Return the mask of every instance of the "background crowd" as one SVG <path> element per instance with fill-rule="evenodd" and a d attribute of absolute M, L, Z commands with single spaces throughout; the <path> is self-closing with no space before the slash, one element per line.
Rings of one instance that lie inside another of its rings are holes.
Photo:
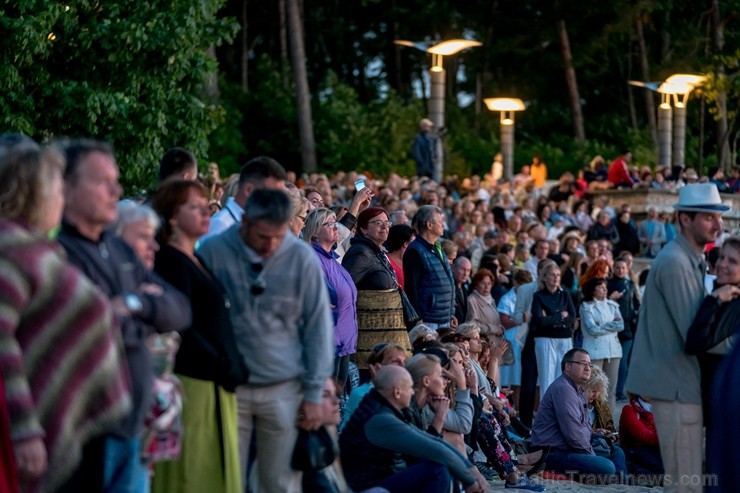
<path fill-rule="evenodd" d="M 609 165 L 599 155 L 576 176 L 566 172 L 548 190 L 546 163 L 538 156 L 509 182 L 495 173 L 435 182 L 427 177 L 373 177 L 353 172 L 297 176 L 266 156 L 248 161 L 238 175 L 223 179 L 215 162 L 201 175 L 196 158 L 184 149 L 172 149 L 161 159 L 159 187 L 143 200 L 122 200 L 114 151 L 104 143 L 75 139 L 44 148 L 21 136 L 5 134 L 0 142 L 0 250 L 3 266 L 0 294 L 1 445 L 6 491 L 189 491 L 450 491 L 487 491 L 489 480 L 499 476 L 508 488 L 545 491 L 530 475 L 555 477 L 574 469 L 605 482 L 630 480 L 628 475 L 677 473 L 658 440 L 663 407 L 650 400 L 685 402 L 682 396 L 656 394 L 635 375 L 634 354 L 652 362 L 657 339 L 649 337 L 642 293 L 658 304 L 659 274 L 635 271 L 634 257 L 665 259 L 686 242 L 695 253 L 697 284 L 677 348 L 696 377 L 699 407 L 710 420 L 711 385 L 721 374 L 722 356 L 730 353 L 737 321 L 740 268 L 739 241 L 722 228 L 719 193 L 740 190 L 740 171 L 699 178 L 692 169 L 636 169 L 627 150 Z M 610 203 L 603 190 L 620 187 L 678 189 L 680 199 L 672 211 L 648 208 L 645 220 L 636 221 L 628 204 Z M 326 429 L 334 453 L 320 469 L 297 466 L 293 445 L 308 433 Z M 616 424 L 612 414 L 624 405 Z"/>

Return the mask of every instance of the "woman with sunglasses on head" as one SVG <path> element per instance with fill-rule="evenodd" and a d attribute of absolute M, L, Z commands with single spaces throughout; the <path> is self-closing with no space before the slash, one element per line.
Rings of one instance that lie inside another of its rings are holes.
<path fill-rule="evenodd" d="M 351 276 L 339 263 L 333 248 L 339 238 L 336 214 L 327 208 L 318 208 L 310 211 L 303 229 L 303 239 L 312 246 L 319 259 L 325 278 L 328 289 L 334 323 L 335 352 L 334 376 L 340 386 L 340 392 L 344 393 L 344 388 L 347 380 L 349 368 L 349 357 L 356 352 L 358 335 L 357 310 L 357 291 Z"/>
<path fill-rule="evenodd" d="M 183 406 L 183 441 L 179 460 L 155 464 L 152 486 L 154 492 L 177 492 L 182 493 L 206 491 L 237 493 L 242 488 L 237 437 L 237 404 L 235 390 L 237 386 L 246 382 L 246 370 L 238 351 L 229 313 L 231 306 L 224 289 L 195 253 L 196 242 L 209 230 L 210 220 L 207 190 L 197 182 L 178 180 L 163 183 L 153 196 L 152 205 L 162 218 L 161 246 L 155 257 L 154 271 L 188 297 L 192 312 L 192 324 L 188 330 L 182 332 L 182 341 L 175 358 L 174 370 L 182 384 L 185 398 Z"/>

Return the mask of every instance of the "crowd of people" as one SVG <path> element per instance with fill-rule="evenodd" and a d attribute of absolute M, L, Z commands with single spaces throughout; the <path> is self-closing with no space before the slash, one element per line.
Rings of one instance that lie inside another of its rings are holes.
<path fill-rule="evenodd" d="M 693 179 L 691 170 L 652 171 L 632 169 L 627 151 L 608 167 L 598 158 L 577 176 L 566 173 L 547 191 L 547 168 L 540 156 L 508 182 L 492 174 L 435 182 L 423 174 L 410 179 L 393 174 L 382 180 L 353 172 L 296 176 L 268 156 L 250 159 L 237 175 L 222 180 L 214 162 L 200 175 L 195 155 L 176 147 L 160 161 L 158 187 L 145 198 L 123 200 L 114 150 L 106 143 L 81 139 L 41 146 L 24 136 L 6 133 L 0 143 L 0 492 L 397 492 L 489 491 L 491 479 L 500 478 L 506 488 L 545 492 L 540 477 L 664 485 L 666 490 L 699 491 L 692 479 L 683 485 L 682 475 L 716 474 L 722 491 L 733 491 L 723 420 L 735 410 L 717 402 L 717 392 L 729 392 L 728 362 L 740 318 L 740 239 L 723 231 L 721 191 L 736 191 L 737 176 Z M 648 208 L 645 220 L 636 221 L 628 204 L 610 204 L 601 189 L 644 186 L 675 187 L 679 198 L 671 212 Z M 635 273 L 634 256 L 653 258 L 651 268 Z M 707 426 L 707 468 L 703 465 L 702 427 Z"/>

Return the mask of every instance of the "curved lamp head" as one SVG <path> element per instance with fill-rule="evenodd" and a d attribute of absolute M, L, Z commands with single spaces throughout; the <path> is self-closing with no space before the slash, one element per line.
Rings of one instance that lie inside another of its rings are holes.
<path fill-rule="evenodd" d="M 446 56 L 455 54 L 463 50 L 468 48 L 481 46 L 482 42 L 460 39 L 454 39 L 441 42 L 428 48 L 426 51 L 434 55 L 441 55 Z"/>
<path fill-rule="evenodd" d="M 513 98 L 488 98 L 483 100 L 490 111 L 501 111 L 501 125 L 512 125 L 514 122 L 514 112 L 525 110 L 525 105 L 521 99 Z"/>
<path fill-rule="evenodd" d="M 664 95 L 673 95 L 674 99 L 674 103 L 676 107 L 685 107 L 689 95 L 693 89 L 703 84 L 706 79 L 705 76 L 690 74 L 674 74 L 667 78 L 656 91 Z"/>
<path fill-rule="evenodd" d="M 432 46 L 427 42 L 417 42 L 405 40 L 395 40 L 394 44 L 411 47 L 424 51 L 433 55 L 433 63 L 431 69 L 432 71 L 439 72 L 443 70 L 442 65 L 442 57 L 455 54 L 465 49 L 473 47 L 482 46 L 481 42 L 462 39 L 453 39 L 440 42 Z"/>

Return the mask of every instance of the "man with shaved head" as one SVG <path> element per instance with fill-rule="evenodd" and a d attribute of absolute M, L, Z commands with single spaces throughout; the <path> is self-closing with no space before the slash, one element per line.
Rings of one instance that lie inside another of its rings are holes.
<path fill-rule="evenodd" d="M 488 485 L 475 466 L 444 440 L 419 429 L 405 421 L 401 410 L 407 408 L 414 393 L 412 378 L 406 369 L 395 365 L 388 365 L 379 369 L 373 381 L 374 387 L 361 403 L 348 422 L 340 437 L 341 459 L 348 485 L 356 492 L 373 487 L 383 487 L 391 492 L 418 493 L 445 493 L 449 491 L 453 475 L 466 486 L 466 492 L 489 492 Z M 419 461 L 409 466 L 403 456 L 417 457 Z"/>

